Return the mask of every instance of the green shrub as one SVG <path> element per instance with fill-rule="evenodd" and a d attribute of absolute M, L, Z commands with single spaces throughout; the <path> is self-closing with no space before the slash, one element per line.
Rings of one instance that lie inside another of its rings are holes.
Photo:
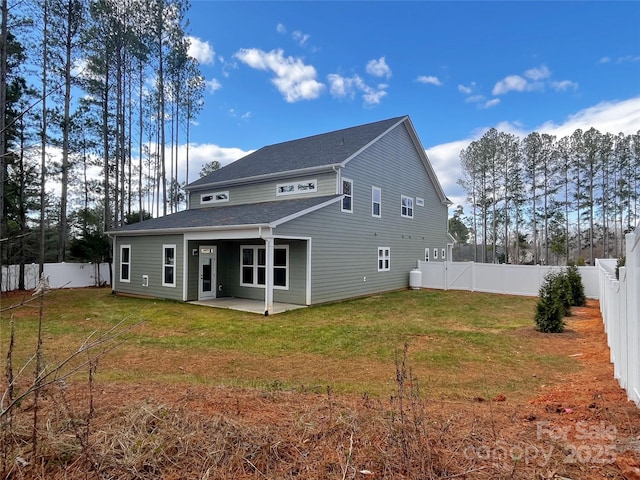
<path fill-rule="evenodd" d="M 567 279 L 569 283 L 571 291 L 571 299 L 570 306 L 582 306 L 586 305 L 586 298 L 583 285 L 581 276 L 578 269 L 576 265 L 574 265 L 567 267 L 566 272 Z"/>
<path fill-rule="evenodd" d="M 540 288 L 539 295 L 539 300 L 536 306 L 535 319 L 538 330 L 544 333 L 561 333 L 564 329 L 564 317 L 569 309 L 568 300 L 569 296 L 568 292 L 569 288 L 565 273 L 561 272 L 550 272 L 545 276 L 544 281 Z"/>

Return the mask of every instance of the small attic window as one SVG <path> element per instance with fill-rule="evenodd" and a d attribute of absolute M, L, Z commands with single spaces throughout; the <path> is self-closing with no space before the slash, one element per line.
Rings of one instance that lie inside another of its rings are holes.
<path fill-rule="evenodd" d="M 224 202 L 229 202 L 229 191 L 222 191 L 220 192 L 215 192 L 202 194 L 200 198 L 200 204 L 208 204 Z"/>
<path fill-rule="evenodd" d="M 276 184 L 276 196 L 291 195 L 317 192 L 317 179 L 306 179 L 308 180 L 303 180 L 280 184 Z"/>

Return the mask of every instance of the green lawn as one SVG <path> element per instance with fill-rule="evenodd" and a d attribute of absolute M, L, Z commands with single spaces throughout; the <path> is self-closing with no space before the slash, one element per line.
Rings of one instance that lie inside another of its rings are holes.
<path fill-rule="evenodd" d="M 108 289 L 56 290 L 44 298 L 43 339 L 47 362 L 51 365 L 77 349 L 93 331 L 104 332 L 123 320 L 123 325 L 140 324 L 121 336 L 122 343 L 99 360 L 98 381 L 177 382 L 325 391 L 329 386 L 333 391 L 381 396 L 393 392 L 395 373 L 394 356 L 408 343 L 408 363 L 424 394 L 429 397 L 455 399 L 492 396 L 500 392 L 512 397 L 531 394 L 534 389 L 578 368 L 576 361 L 554 346 L 556 339 L 533 331 L 533 315 L 536 299 L 458 291 L 407 290 L 292 311 L 268 317 L 246 313 L 160 300 L 113 296 Z M 30 356 L 36 344 L 38 306 L 35 302 L 18 309 L 4 310 L 0 319 L 0 353 L 5 359 L 8 346 L 10 317 L 14 316 L 16 333 L 14 368 Z M 2 297 L 2 309 L 21 299 Z"/>

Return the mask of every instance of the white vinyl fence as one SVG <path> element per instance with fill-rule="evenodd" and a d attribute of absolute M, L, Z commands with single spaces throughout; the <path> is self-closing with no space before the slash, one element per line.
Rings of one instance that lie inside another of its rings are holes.
<path fill-rule="evenodd" d="M 50 288 L 73 288 L 102 285 L 110 282 L 109 269 L 109 263 L 94 264 L 92 263 L 50 263 L 44 265 L 44 276 L 48 278 Z M 0 291 L 8 291 L 17 290 L 19 283 L 19 265 L 11 265 L 9 266 L 2 266 L 2 282 L 0 286 Z M 25 266 L 24 280 L 25 284 L 25 289 L 30 290 L 35 289 L 38 283 L 39 277 L 39 264 L 29 264 Z"/>
<path fill-rule="evenodd" d="M 614 366 L 614 376 L 626 391 L 630 400 L 640 407 L 640 227 L 640 223 L 633 232 L 626 235 L 626 266 L 619 269 L 619 280 L 615 275 L 616 260 L 597 260 L 596 264 L 599 270 L 600 296 L 600 306 L 611 354 L 611 360 Z"/>
<path fill-rule="evenodd" d="M 551 266 L 537 266 L 480 263 L 470 262 L 428 262 L 420 261 L 418 266 L 422 275 L 422 287 L 427 288 L 475 291 L 490 293 L 507 294 L 526 296 L 538 296 L 540 287 L 546 274 L 552 271 L 560 271 L 563 267 Z M 590 298 L 599 298 L 598 267 L 578 267 L 582 279 L 586 296 Z"/>

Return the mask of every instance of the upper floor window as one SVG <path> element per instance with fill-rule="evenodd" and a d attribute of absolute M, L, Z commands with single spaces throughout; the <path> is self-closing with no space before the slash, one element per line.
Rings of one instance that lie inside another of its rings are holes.
<path fill-rule="evenodd" d="M 346 212 L 353 213 L 353 181 L 348 179 L 342 178 L 342 193 L 344 196 L 342 202 L 341 211 Z"/>
<path fill-rule="evenodd" d="M 416 206 L 420 206 L 420 207 L 424 206 L 424 199 L 420 197 L 416 197 Z"/>
<path fill-rule="evenodd" d="M 413 218 L 413 213 L 414 205 L 413 198 L 402 195 L 401 198 L 401 217 Z"/>
<path fill-rule="evenodd" d="M 121 245 L 120 250 L 120 282 L 130 282 L 130 245 Z"/>
<path fill-rule="evenodd" d="M 219 192 L 205 193 L 200 195 L 200 204 L 208 204 L 224 202 L 229 202 L 229 191 L 221 191 Z"/>
<path fill-rule="evenodd" d="M 372 217 L 381 217 L 381 189 L 378 187 L 372 187 Z"/>
<path fill-rule="evenodd" d="M 307 180 L 295 181 L 276 185 L 276 196 L 306 193 L 317 192 L 317 179 L 309 179 Z"/>
<path fill-rule="evenodd" d="M 176 285 L 176 245 L 163 245 L 163 267 L 162 286 L 175 287 Z"/>

